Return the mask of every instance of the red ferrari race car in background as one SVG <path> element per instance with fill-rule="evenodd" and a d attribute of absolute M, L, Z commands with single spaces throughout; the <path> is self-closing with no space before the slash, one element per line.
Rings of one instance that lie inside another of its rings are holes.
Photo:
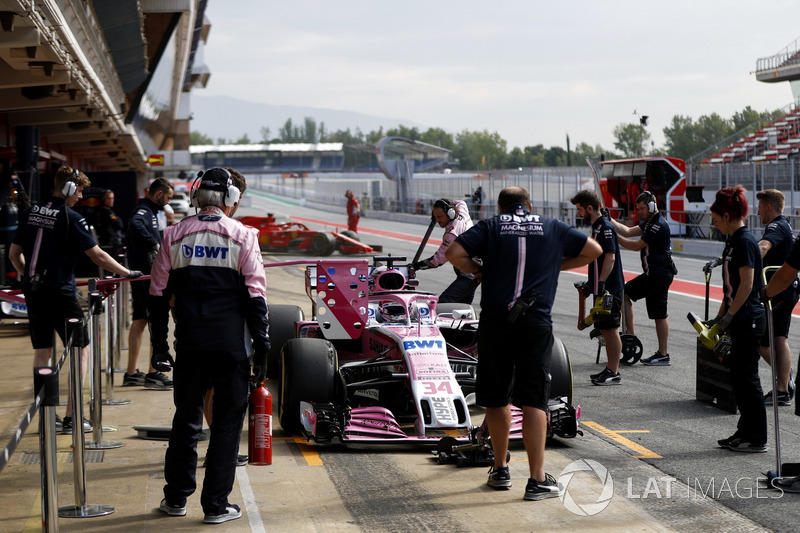
<path fill-rule="evenodd" d="M 365 244 L 360 241 L 358 234 L 352 231 L 346 230 L 339 232 L 334 231 L 330 232 L 312 230 L 304 224 L 297 222 L 278 223 L 271 213 L 266 217 L 248 216 L 237 219 L 244 224 L 257 228 L 259 232 L 259 242 L 261 250 L 267 252 L 307 252 L 316 256 L 327 256 L 338 250 L 343 254 L 368 254 L 382 251 L 382 246 Z"/>
<path fill-rule="evenodd" d="M 415 290 L 414 270 L 407 265 L 395 265 L 406 257 L 374 257 L 372 266 L 364 259 L 323 259 L 306 264 L 306 292 L 312 302 L 312 317 L 306 320 L 302 308 L 292 305 L 269 305 L 271 348 L 268 364 L 270 376 L 279 379 L 278 409 L 281 426 L 288 432 L 301 433 L 319 444 L 333 441 L 368 443 L 410 442 L 439 444 L 439 460 L 446 463 L 460 449 L 481 449 L 489 433 L 473 425 L 469 407 L 473 402 L 477 361 L 477 320 L 473 307 L 463 304 L 439 304 L 437 295 Z M 558 338 L 553 349 L 551 367 L 551 398 L 548 416 L 548 436 L 572 437 L 581 433 L 577 426 L 581 408 L 572 407 L 572 373 L 566 348 Z M 511 438 L 521 439 L 521 411 L 514 409 Z M 266 267 L 287 265 L 279 262 Z"/>

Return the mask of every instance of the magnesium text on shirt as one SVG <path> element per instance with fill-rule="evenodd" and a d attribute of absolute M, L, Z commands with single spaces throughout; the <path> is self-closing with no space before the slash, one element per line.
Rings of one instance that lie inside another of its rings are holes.
<path fill-rule="evenodd" d="M 499 216 L 500 224 L 500 235 L 516 235 L 521 237 L 531 235 L 543 235 L 543 226 L 540 220 L 540 216 L 533 214 L 522 215 L 510 214 L 502 214 Z"/>

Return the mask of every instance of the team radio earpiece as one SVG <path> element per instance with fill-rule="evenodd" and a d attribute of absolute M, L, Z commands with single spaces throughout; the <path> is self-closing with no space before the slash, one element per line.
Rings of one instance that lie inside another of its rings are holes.
<path fill-rule="evenodd" d="M 652 192 L 645 190 L 644 192 L 647 196 L 647 207 L 649 213 L 655 213 L 657 210 L 656 198 Z"/>
<path fill-rule="evenodd" d="M 224 168 L 217 167 L 199 172 L 195 181 L 200 180 L 199 186 L 193 187 L 192 198 L 192 206 L 198 209 L 197 194 L 200 189 L 211 190 L 224 193 L 224 205 L 227 207 L 235 207 L 238 203 L 240 198 L 241 192 L 234 184 L 231 174 Z"/>
<path fill-rule="evenodd" d="M 443 199 L 439 199 L 434 203 L 434 207 L 438 207 L 444 210 L 446 214 L 450 220 L 454 220 L 457 214 L 455 208 L 450 203 Z"/>
<path fill-rule="evenodd" d="M 69 198 L 77 192 L 78 186 L 78 180 L 81 172 L 77 169 L 73 169 L 72 175 L 67 179 L 62 187 L 61 191 L 65 198 Z"/>

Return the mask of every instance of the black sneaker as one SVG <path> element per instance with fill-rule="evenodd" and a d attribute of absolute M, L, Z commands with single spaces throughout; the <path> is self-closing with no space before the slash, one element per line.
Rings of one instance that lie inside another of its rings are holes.
<path fill-rule="evenodd" d="M 132 374 L 125 373 L 124 376 L 122 385 L 123 387 L 136 386 L 141 386 L 145 384 L 145 380 L 146 378 L 145 374 L 141 372 L 138 369 Z"/>
<path fill-rule="evenodd" d="M 733 439 L 728 445 L 728 449 L 739 452 L 752 453 L 765 453 L 767 450 L 765 443 L 760 445 L 753 444 L 742 439 Z"/>
<path fill-rule="evenodd" d="M 647 358 L 641 359 L 641 363 L 648 366 L 671 366 L 670 358 L 669 354 L 663 355 L 657 350 L 653 355 Z"/>
<path fill-rule="evenodd" d="M 64 434 L 72 434 L 73 428 L 73 422 L 72 417 L 65 416 L 62 421 L 62 428 L 61 432 Z M 93 427 L 91 421 L 84 419 L 83 422 L 83 427 L 84 433 L 89 433 L 93 431 Z"/>
<path fill-rule="evenodd" d="M 792 401 L 790 393 L 782 391 L 777 391 L 777 398 L 778 406 L 790 406 Z M 773 390 L 764 395 L 764 402 L 766 406 L 773 406 Z"/>
<path fill-rule="evenodd" d="M 185 506 L 176 505 L 172 505 L 168 503 L 166 499 L 162 499 L 160 504 L 159 509 L 164 512 L 170 516 L 185 516 L 187 511 Z"/>
<path fill-rule="evenodd" d="M 564 493 L 564 486 L 557 482 L 553 476 L 549 474 L 545 474 L 546 479 L 542 482 L 538 482 L 535 478 L 529 478 L 525 491 L 524 500 L 531 501 L 536 501 L 544 499 L 559 497 Z"/>
<path fill-rule="evenodd" d="M 61 433 L 63 429 L 63 422 L 61 418 L 57 415 L 56 416 L 55 425 L 55 429 L 57 433 Z"/>
<path fill-rule="evenodd" d="M 606 367 L 601 373 L 591 380 L 592 384 L 601 386 L 620 385 L 621 383 L 621 377 L 619 373 L 615 373 Z"/>
<path fill-rule="evenodd" d="M 249 456 L 245 454 L 237 454 L 237 459 L 236 466 L 245 466 L 247 465 L 249 460 Z"/>
<path fill-rule="evenodd" d="M 504 466 L 496 469 L 494 467 L 490 468 L 487 483 L 488 486 L 499 490 L 502 489 L 508 489 L 512 486 L 510 472 L 508 466 Z"/>
<path fill-rule="evenodd" d="M 738 439 L 738 436 L 735 434 L 727 438 L 721 439 L 720 438 L 717 442 L 720 447 L 724 448 L 728 448 L 729 444 L 733 441 Z"/>
<path fill-rule="evenodd" d="M 144 385 L 145 389 L 164 390 L 169 390 L 173 388 L 173 381 L 168 378 L 161 372 L 153 372 L 146 374 Z"/>
<path fill-rule="evenodd" d="M 800 493 L 800 475 L 795 477 L 785 477 L 777 478 L 772 481 L 772 487 L 779 488 L 785 492 L 794 493 Z"/>
<path fill-rule="evenodd" d="M 241 510 L 238 505 L 232 504 L 228 504 L 224 512 L 220 514 L 205 514 L 203 523 L 208 524 L 217 524 L 240 518 L 242 514 Z"/>

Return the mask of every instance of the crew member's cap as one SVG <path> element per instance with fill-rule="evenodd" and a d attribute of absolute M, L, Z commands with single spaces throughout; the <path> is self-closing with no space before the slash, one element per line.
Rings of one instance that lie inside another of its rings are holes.
<path fill-rule="evenodd" d="M 198 176 L 201 180 L 200 185 L 197 187 L 200 189 L 217 191 L 225 193 L 228 189 L 231 178 L 230 174 L 225 168 L 212 168 L 205 171 L 201 171 Z"/>

